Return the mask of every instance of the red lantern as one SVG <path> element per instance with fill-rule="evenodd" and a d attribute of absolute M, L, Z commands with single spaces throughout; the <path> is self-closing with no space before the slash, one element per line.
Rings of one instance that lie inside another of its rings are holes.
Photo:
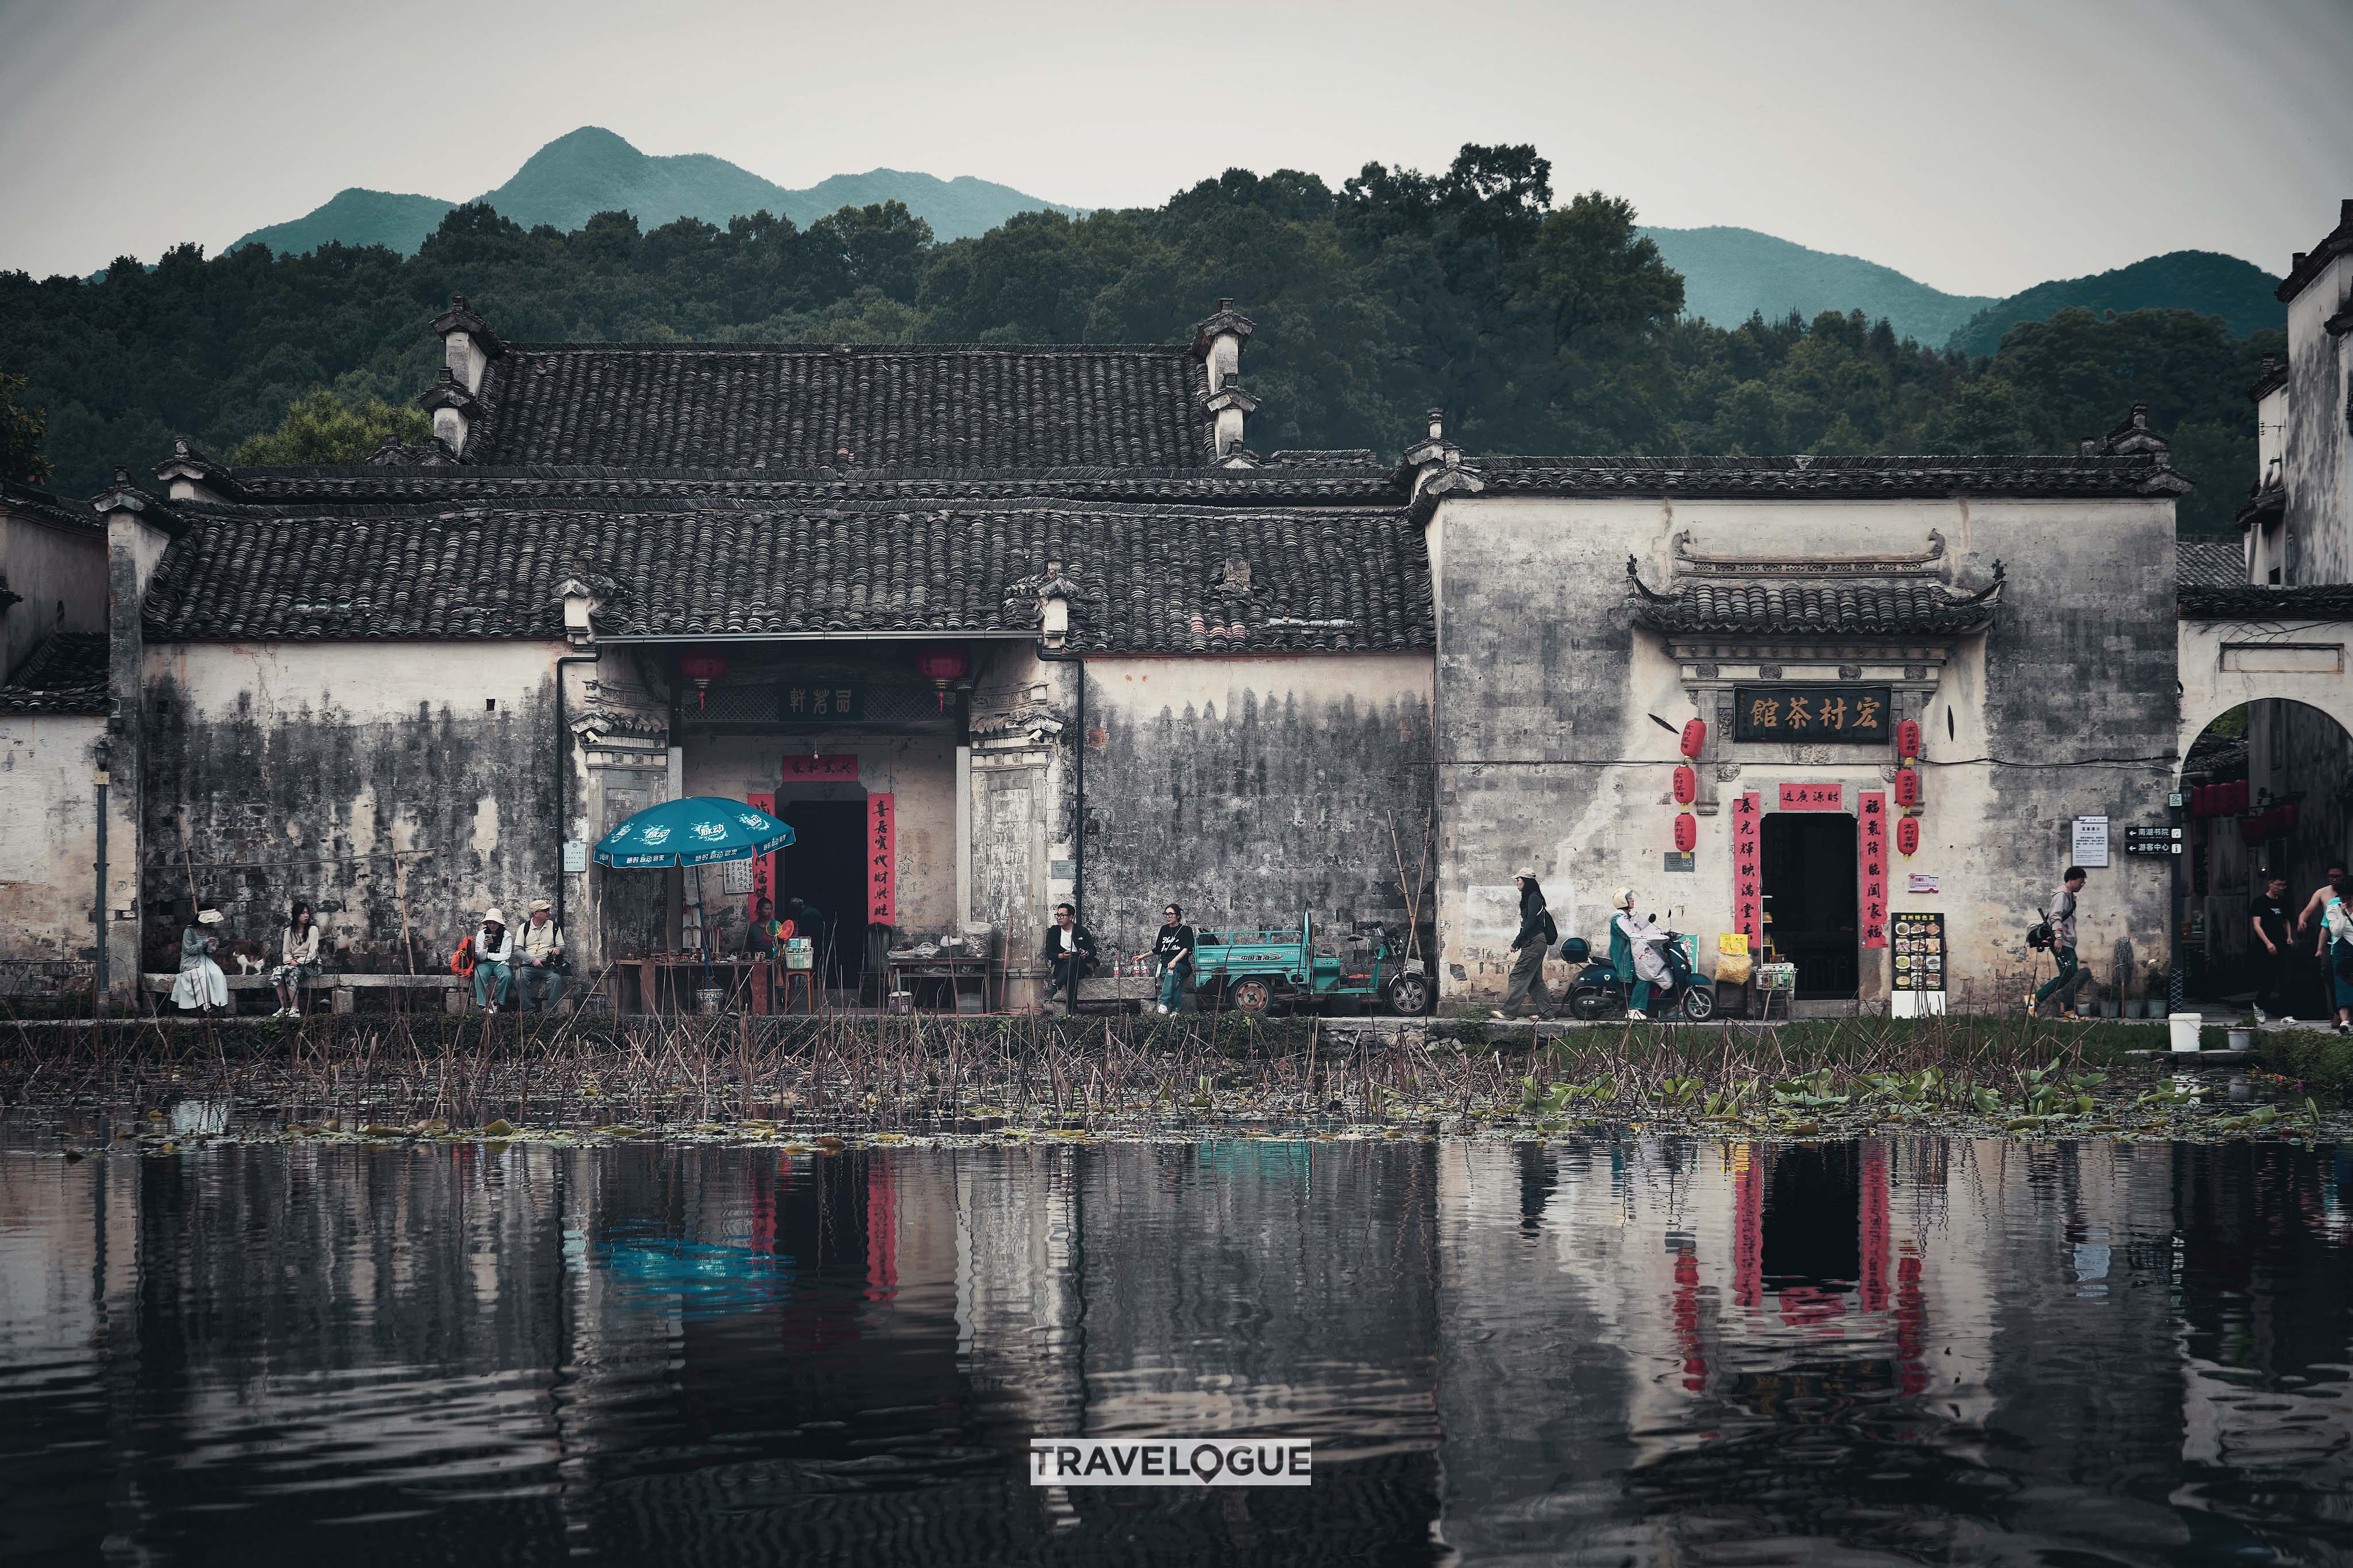
<path fill-rule="evenodd" d="M 701 650 L 680 657 L 677 668 L 694 685 L 698 692 L 698 707 L 706 706 L 708 686 L 723 675 L 728 667 L 726 658 L 713 651 Z"/>
<path fill-rule="evenodd" d="M 1674 829 L 1674 844 L 1679 852 L 1691 853 L 1695 847 L 1697 837 L 1696 816 L 1686 811 L 1676 816 Z"/>
<path fill-rule="evenodd" d="M 1897 768 L 1894 781 L 1895 803 L 1898 806 L 1907 808 L 1917 806 L 1920 803 L 1920 785 L 1918 770 L 1908 766 Z"/>
<path fill-rule="evenodd" d="M 1680 743 L 1682 754 L 1688 758 L 1697 758 L 1704 749 L 1707 731 L 1705 721 L 1694 718 L 1684 725 L 1682 731 Z"/>
<path fill-rule="evenodd" d="M 961 648 L 951 646 L 939 646 L 924 649 L 915 661 L 918 672 L 934 683 L 938 693 L 940 710 L 944 712 L 944 696 L 951 683 L 964 676 L 969 668 L 968 658 Z"/>
<path fill-rule="evenodd" d="M 2249 779 L 2242 778 L 2231 783 L 2231 797 L 2229 809 L 2233 812 L 2243 812 L 2251 808 L 2251 787 Z"/>
<path fill-rule="evenodd" d="M 1897 819 L 1895 836 L 1896 845 L 1901 854 L 1909 858 L 1918 849 L 1920 832 L 1918 818 L 1907 816 Z"/>
<path fill-rule="evenodd" d="M 1673 798 L 1677 804 L 1686 805 L 1693 804 L 1696 797 L 1697 781 L 1695 770 L 1687 764 L 1677 766 L 1673 773 Z"/>
<path fill-rule="evenodd" d="M 1896 742 L 1899 758 L 1908 762 L 1921 755 L 1921 732 L 1919 724 L 1915 721 L 1906 720 L 1898 722 L 1896 729 Z"/>

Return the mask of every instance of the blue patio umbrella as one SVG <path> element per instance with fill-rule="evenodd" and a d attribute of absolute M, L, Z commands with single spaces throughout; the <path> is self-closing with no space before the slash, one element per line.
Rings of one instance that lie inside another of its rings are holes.
<path fill-rule="evenodd" d="M 638 813 L 607 833 L 595 846 L 594 858 L 599 865 L 621 868 L 690 867 L 754 858 L 794 843 L 794 829 L 767 813 L 741 801 L 715 797 L 690 797 L 659 804 Z"/>

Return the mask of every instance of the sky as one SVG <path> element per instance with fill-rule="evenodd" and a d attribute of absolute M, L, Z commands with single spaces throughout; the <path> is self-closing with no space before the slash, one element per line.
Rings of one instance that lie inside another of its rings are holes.
<path fill-rule="evenodd" d="M 1740 226 L 1883 263 L 1948 292 L 1995 295 L 2183 247 L 2229 252 L 2277 273 L 2331 228 L 2353 175 L 2353 0 L 1775 0 L 1517 4 L 1505 0 L 1261 2 L 1229 9 L 1110 0 L 871 0 L 849 5 L 730 0 L 470 0 L 462 6 L 275 0 L 0 0 L 0 268 L 74 274 L 193 239 L 211 252 L 253 228 L 301 216 L 351 184 L 462 199 L 496 186 L 545 142 L 586 123 L 607 126 L 649 153 L 712 153 L 790 188 L 878 166 L 982 176 L 1060 203 L 1147 205 L 1227 167 L 1308 169 L 1335 184 L 1368 161 L 1440 169 L 1462 142 L 1534 142 L 1553 163 L 1556 194 L 1595 188 L 1629 198 L 1653 226 Z"/>

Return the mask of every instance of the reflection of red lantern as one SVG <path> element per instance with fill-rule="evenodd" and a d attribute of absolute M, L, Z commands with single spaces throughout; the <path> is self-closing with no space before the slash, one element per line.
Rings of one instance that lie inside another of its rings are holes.
<path fill-rule="evenodd" d="M 1919 724 L 1914 721 L 1907 720 L 1897 722 L 1896 730 L 1896 742 L 1899 758 L 1906 762 L 1915 759 L 1921 755 L 1921 732 Z"/>
<path fill-rule="evenodd" d="M 1690 853 L 1695 848 L 1697 835 L 1696 818 L 1692 813 L 1684 812 L 1676 816 L 1674 826 L 1674 842 L 1677 851 Z"/>
<path fill-rule="evenodd" d="M 1920 832 L 1918 817 L 1905 816 L 1899 819 L 1896 824 L 1895 841 L 1900 853 L 1906 857 L 1912 856 L 1918 848 Z"/>
<path fill-rule="evenodd" d="M 698 692 L 698 708 L 707 705 L 707 690 L 710 684 L 723 676 L 728 667 L 724 657 L 715 652 L 702 650 L 681 656 L 678 660 L 678 668 L 694 686 Z"/>
<path fill-rule="evenodd" d="M 1677 766 L 1673 773 L 1673 798 L 1678 805 L 1689 805 L 1695 800 L 1697 783 L 1695 770 L 1687 764 Z"/>
<path fill-rule="evenodd" d="M 1683 725 L 1680 743 L 1682 754 L 1689 758 L 1697 758 L 1704 749 L 1707 730 L 1704 721 L 1694 719 Z"/>
<path fill-rule="evenodd" d="M 1901 767 L 1895 771 L 1894 782 L 1894 798 L 1899 807 L 1913 807 L 1920 805 L 1920 785 L 1918 770 L 1909 767 Z"/>
<path fill-rule="evenodd" d="M 960 647 L 943 646 L 924 649 L 916 659 L 917 671 L 934 683 L 938 693 L 940 710 L 944 712 L 944 697 L 950 684 L 965 674 L 969 667 L 967 657 Z"/>

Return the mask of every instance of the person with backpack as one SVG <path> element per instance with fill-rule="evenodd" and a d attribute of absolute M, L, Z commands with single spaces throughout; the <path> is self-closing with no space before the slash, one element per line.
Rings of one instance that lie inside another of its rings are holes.
<path fill-rule="evenodd" d="M 1503 1009 L 1493 1014 L 1499 1020 L 1515 1016 L 1524 1000 L 1530 1003 L 1534 1018 L 1548 1022 L 1553 1016 L 1551 1000 L 1543 977 L 1543 963 L 1557 939 L 1557 931 L 1533 867 L 1522 867 L 1514 876 L 1519 893 L 1520 928 L 1511 946 L 1515 955 L 1509 975 L 1506 996 Z"/>
<path fill-rule="evenodd" d="M 2028 997 L 2030 1017 L 2038 1014 L 2042 1005 L 2055 995 L 2063 995 L 2064 1015 L 2073 1016 L 2072 1000 L 2074 985 L 2081 977 L 2076 947 L 2078 897 L 2087 880 L 2087 872 L 2080 866 L 2068 866 L 2063 872 L 2062 887 L 2054 893 L 2044 921 L 2049 929 L 2048 939 L 2058 971 L 2054 977 Z"/>
<path fill-rule="evenodd" d="M 2327 963 L 2327 979 L 2336 1012 L 2336 1031 L 2340 1035 L 2353 1034 L 2353 907 L 2348 907 L 2342 885 L 2334 888 L 2322 911 L 2323 950 Z"/>

